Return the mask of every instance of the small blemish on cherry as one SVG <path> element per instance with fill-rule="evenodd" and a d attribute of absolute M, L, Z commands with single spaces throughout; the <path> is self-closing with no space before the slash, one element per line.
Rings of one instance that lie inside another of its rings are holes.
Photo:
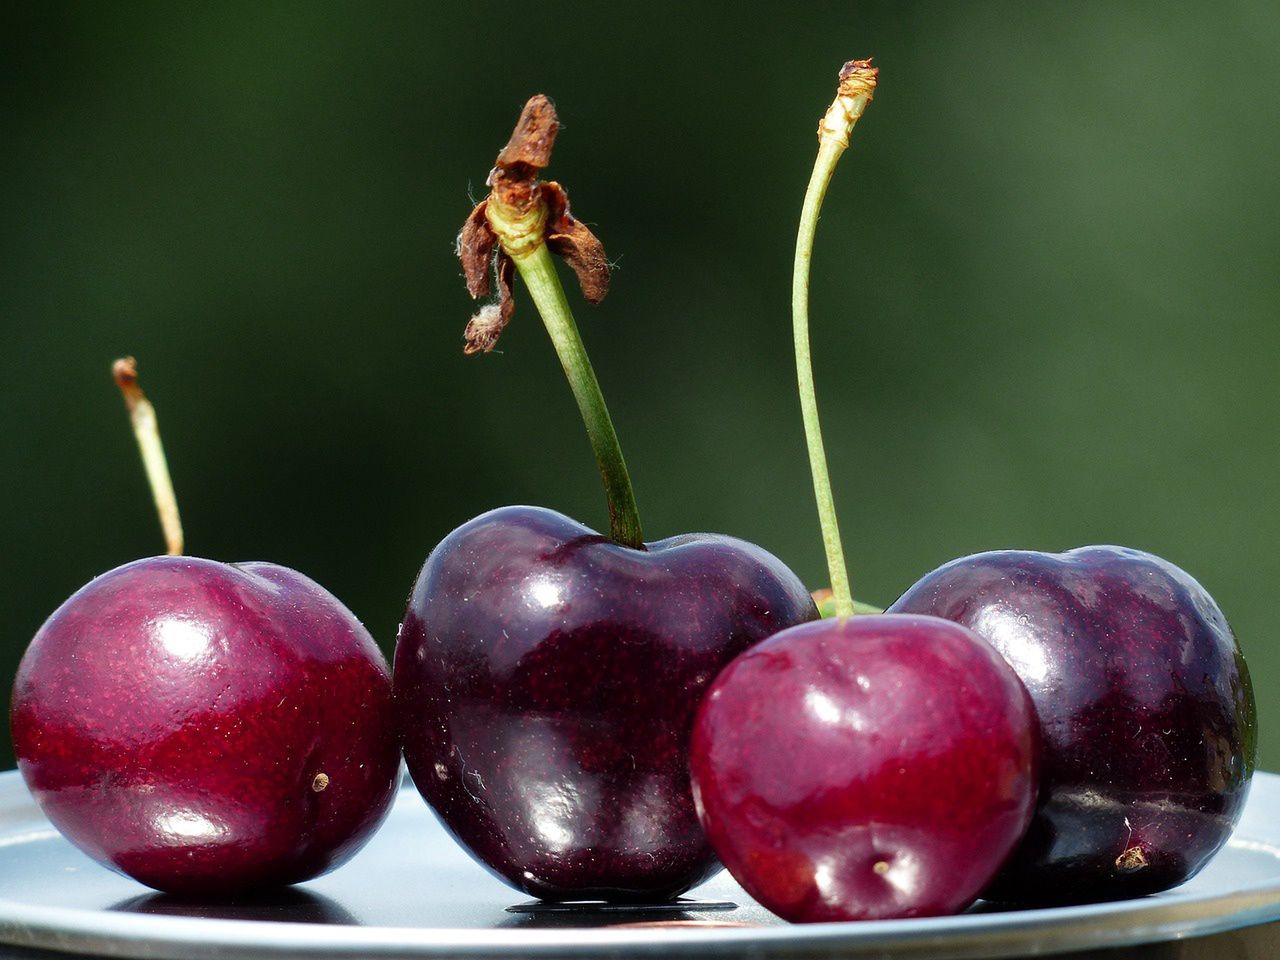
<path fill-rule="evenodd" d="M 1117 869 L 1127 873 L 1133 872 L 1143 869 L 1148 865 L 1148 861 L 1141 847 L 1135 846 L 1126 849 L 1115 861 Z"/>

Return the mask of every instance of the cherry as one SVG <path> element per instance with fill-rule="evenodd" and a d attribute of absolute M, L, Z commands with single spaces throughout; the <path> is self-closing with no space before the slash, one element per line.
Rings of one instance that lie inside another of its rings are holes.
<path fill-rule="evenodd" d="M 718 677 L 699 709 L 692 740 L 691 765 L 697 811 L 717 853 L 748 893 L 773 912 L 792 922 L 876 919 L 947 914 L 971 904 L 1020 840 L 1034 812 L 1036 727 L 1032 704 L 1015 674 L 991 648 L 969 630 L 935 617 L 861 615 L 800 625 L 780 633 L 740 655 Z"/>
<path fill-rule="evenodd" d="M 978 554 L 950 562 L 922 578 L 889 608 L 894 612 L 938 615 L 965 625 L 988 640 L 1018 672 L 1036 705 L 1043 744 L 1039 808 L 1027 838 L 986 896 L 1021 903 L 1077 902 L 1143 895 L 1176 886 L 1196 873 L 1226 841 L 1241 814 L 1253 770 L 1256 745 L 1255 705 L 1247 668 L 1225 617 L 1205 589 L 1181 568 L 1146 552 L 1102 545 L 1058 554 L 1009 550 Z"/>
<path fill-rule="evenodd" d="M 1034 707 L 1013 670 L 978 635 L 939 618 L 859 614 L 850 591 L 818 418 L 808 336 L 808 273 L 818 213 L 837 161 L 876 87 L 878 72 L 868 61 L 851 61 L 841 70 L 838 93 L 819 127 L 819 151 L 802 210 L 795 260 L 793 314 L 798 382 L 814 484 L 832 583 L 829 599 L 835 618 L 790 628 L 739 655 L 716 680 L 697 714 L 691 749 L 692 779 L 698 813 L 716 851 L 735 878 L 763 905 L 789 920 L 803 922 L 928 916 L 961 910 L 977 897 L 1021 839 L 1034 811 L 1038 743 Z"/>
<path fill-rule="evenodd" d="M 10 724 L 19 767 L 42 811 L 68 839 L 96 861 L 162 891 L 184 895 L 225 896 L 309 879 L 339 865 L 360 847 L 388 812 L 396 784 L 398 761 L 388 667 L 366 629 L 332 594 L 294 570 L 268 563 L 228 564 L 181 555 L 181 530 L 151 406 L 141 394 L 131 360 L 117 364 L 117 377 L 130 405 L 173 555 L 130 562 L 96 578 L 65 601 L 36 633 L 20 665 L 14 689 Z"/>
<path fill-rule="evenodd" d="M 781 628 L 813 618 L 814 608 L 802 584 L 781 562 L 756 546 L 727 536 L 697 533 L 650 543 L 643 551 L 621 546 L 554 511 L 533 507 L 507 507 L 479 516 L 448 535 L 429 557 L 415 585 L 397 645 L 395 667 L 397 707 L 407 763 L 418 789 L 470 853 L 508 883 L 543 899 L 668 900 L 720 869 L 695 816 L 689 786 L 687 747 L 694 709 L 716 674 L 736 654 Z"/>
<path fill-rule="evenodd" d="M 532 97 L 490 176 L 491 193 L 469 216 L 457 244 L 471 294 L 484 297 L 496 277 L 499 302 L 483 307 L 466 327 L 467 353 L 489 353 L 513 312 L 512 283 L 518 270 L 542 316 L 579 405 L 606 489 L 611 524 L 607 538 L 549 509 L 511 506 L 479 516 L 453 531 L 431 552 L 416 582 L 398 639 L 394 664 L 397 715 L 409 770 L 418 789 L 463 846 L 496 875 L 529 894 L 548 899 L 668 900 L 719 869 L 695 815 L 688 779 L 688 735 L 698 700 L 719 669 L 740 651 L 778 630 L 816 617 L 815 606 L 799 579 L 765 550 L 727 536 L 694 533 L 645 544 L 629 477 L 609 414 L 550 257 L 556 252 L 574 268 L 588 301 L 598 301 L 607 290 L 608 268 L 600 242 L 570 212 L 564 188 L 537 178 L 549 161 L 559 122 L 549 99 Z"/>

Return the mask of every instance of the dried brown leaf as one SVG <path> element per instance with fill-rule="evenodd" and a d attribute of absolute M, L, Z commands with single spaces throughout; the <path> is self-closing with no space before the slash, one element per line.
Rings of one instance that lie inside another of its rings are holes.
<path fill-rule="evenodd" d="M 563 259 L 575 272 L 585 299 L 592 304 L 598 303 L 607 295 L 610 277 L 609 266 L 602 243 L 587 226 L 572 216 L 566 191 L 557 182 L 544 182 L 541 187 L 549 208 L 547 242 L 548 248 Z"/>
<path fill-rule="evenodd" d="M 478 203 L 465 222 L 457 239 L 457 254 L 461 263 L 469 294 L 475 299 L 487 296 L 490 291 L 490 271 L 493 252 L 497 243 L 497 237 L 485 216 L 488 200 Z"/>
<path fill-rule="evenodd" d="M 495 347 L 502 332 L 509 322 L 514 310 L 512 290 L 515 268 L 512 259 L 504 254 L 498 254 L 494 269 L 498 290 L 498 300 L 484 305 L 469 321 L 464 331 L 464 353 L 468 355 L 491 352 Z"/>

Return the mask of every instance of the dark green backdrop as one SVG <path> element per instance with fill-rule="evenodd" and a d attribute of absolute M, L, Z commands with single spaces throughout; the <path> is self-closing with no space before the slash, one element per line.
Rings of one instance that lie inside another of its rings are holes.
<path fill-rule="evenodd" d="M 883 81 L 833 187 L 815 255 L 814 334 L 834 478 L 858 594 L 886 603 L 927 569 L 960 554 L 1004 546 L 1057 549 L 1101 541 L 1144 547 L 1185 566 L 1212 591 L 1238 630 L 1262 705 L 1262 762 L 1280 766 L 1276 589 L 1280 215 L 1280 9 L 1271 3 L 1104 3 L 952 3 L 645 5 L 643 16 L 612 5 L 292 4 L 27 5 L 0 25 L 0 316 L 4 369 L 0 400 L 0 579 L 6 600 L 0 674 L 8 678 L 41 619 L 95 573 L 161 548 L 139 464 L 107 369 L 113 356 L 134 351 L 162 421 L 193 553 L 230 560 L 267 558 L 308 572 L 346 600 L 389 651 L 407 590 L 425 554 L 450 528 L 492 505 L 541 502 L 599 526 L 604 508 L 590 453 L 553 354 L 526 298 L 497 355 L 464 359 L 459 335 L 471 310 L 450 247 L 527 94 L 554 95 L 565 123 L 553 169 L 619 265 L 609 299 L 578 314 L 624 443 L 650 537 L 709 528 L 764 543 L 815 586 L 826 581 L 792 383 L 787 290 L 794 228 L 820 117 L 843 59 L 875 54 Z"/>

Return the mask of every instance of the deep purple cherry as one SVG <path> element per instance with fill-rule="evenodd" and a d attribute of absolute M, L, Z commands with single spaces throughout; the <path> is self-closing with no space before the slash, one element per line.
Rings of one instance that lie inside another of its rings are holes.
<path fill-rule="evenodd" d="M 780 562 L 761 548 L 727 536 L 694 533 L 652 543 L 642 550 L 624 547 L 551 510 L 509 506 L 477 517 L 449 534 L 430 555 L 414 586 L 395 655 L 396 704 L 407 764 L 417 787 L 461 844 L 493 873 L 534 896 L 550 899 L 660 900 L 676 896 L 720 869 L 695 816 L 688 775 L 688 736 L 697 703 L 720 669 L 742 650 L 779 630 L 817 616 L 804 585 Z"/>
<path fill-rule="evenodd" d="M 815 606 L 799 579 L 767 551 L 731 537 L 695 533 L 646 544 L 628 472 L 610 415 L 551 258 L 558 254 L 573 268 L 588 300 L 597 303 L 608 291 L 608 263 L 598 238 L 570 213 L 565 187 L 541 180 L 560 126 L 551 100 L 540 95 L 530 98 L 487 180 L 492 189 L 463 224 L 457 248 L 472 297 L 486 296 L 496 278 L 498 302 L 485 305 L 466 328 L 466 353 L 488 354 L 514 311 L 512 285 L 517 272 L 542 317 L 577 402 L 602 476 L 609 509 L 609 536 L 603 536 L 561 514 L 536 507 L 509 507 L 486 513 L 451 532 L 430 554 L 415 583 L 394 655 L 396 704 L 407 763 L 418 788 L 462 845 L 496 875 L 532 895 L 550 899 L 667 900 L 719 869 L 693 810 L 687 766 L 688 733 L 698 700 L 719 669 L 743 649 L 780 629 L 817 617 Z"/>
<path fill-rule="evenodd" d="M 368 632 L 334 596 L 296 571 L 269 563 L 227 564 L 189 557 L 157 557 L 129 563 L 98 577 L 67 600 L 40 629 L 21 662 L 14 690 L 10 727 L 21 772 L 44 813 L 65 836 L 92 858 L 157 889 L 190 895 L 225 895 L 307 880 L 339 865 L 362 845 L 390 809 L 398 763 L 387 667 Z"/>
<path fill-rule="evenodd" d="M 866 615 L 806 624 L 781 633 L 743 653 L 723 671 L 703 701 L 693 732 L 691 760 L 696 808 L 714 848 L 732 874 L 759 903 L 793 923 L 949 915 L 977 898 L 1023 835 L 1034 811 L 1037 743 L 1035 715 L 1029 697 L 1011 668 L 983 641 L 966 628 L 934 617 Z"/>
<path fill-rule="evenodd" d="M 889 608 L 895 612 L 937 615 L 968 626 L 992 644 L 1018 672 L 1036 705 L 1043 743 L 1040 807 L 1025 842 L 987 895 L 1002 900 L 1031 903 L 1085 901 L 1141 895 L 1172 887 L 1194 875 L 1226 841 L 1242 811 L 1254 765 L 1256 737 L 1254 700 L 1247 669 L 1226 618 L 1205 589 L 1184 571 L 1148 552 L 1101 545 L 1058 554 L 1008 550 L 980 554 L 953 561 L 926 575 Z"/>

